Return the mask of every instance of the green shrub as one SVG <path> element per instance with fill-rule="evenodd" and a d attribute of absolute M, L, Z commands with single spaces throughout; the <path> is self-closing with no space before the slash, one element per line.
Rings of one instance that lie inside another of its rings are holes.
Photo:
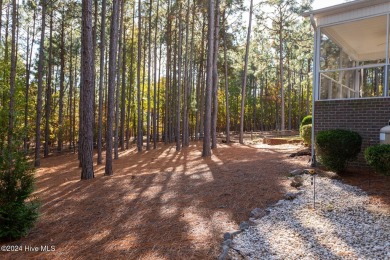
<path fill-rule="evenodd" d="M 0 239 L 17 239 L 27 234 L 32 227 L 38 216 L 38 204 L 36 200 L 31 197 L 34 187 L 34 181 L 33 170 L 24 153 L 12 149 L 4 148 L 0 153 Z"/>
<path fill-rule="evenodd" d="M 302 132 L 302 127 L 306 125 L 312 124 L 312 117 L 313 116 L 309 115 L 305 117 L 304 117 L 301 122 L 300 127 L 300 134 L 303 139 Z"/>
<path fill-rule="evenodd" d="M 390 176 L 390 144 L 381 144 L 379 145 L 371 146 L 366 149 L 364 154 L 368 165 L 369 165 L 375 169 L 376 171 L 385 175 Z"/>
<path fill-rule="evenodd" d="M 321 131 L 316 135 L 315 144 L 319 161 L 325 166 L 334 171 L 339 173 L 344 170 L 346 165 L 348 161 L 355 159 L 361 150 L 362 138 L 358 133 L 352 131 L 337 129 L 333 130 Z"/>
<path fill-rule="evenodd" d="M 308 124 L 303 126 L 302 125 L 301 136 L 303 139 L 305 144 L 310 146 L 311 145 L 312 135 L 312 124 Z"/>

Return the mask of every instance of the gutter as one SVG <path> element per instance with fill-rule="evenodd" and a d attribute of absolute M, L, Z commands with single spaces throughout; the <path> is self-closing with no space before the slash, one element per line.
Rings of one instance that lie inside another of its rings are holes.
<path fill-rule="evenodd" d="M 307 11 L 303 13 L 302 14 L 303 17 L 308 17 L 312 14 L 319 18 L 326 16 L 328 16 L 347 12 L 376 5 L 385 4 L 389 3 L 389 1 L 387 0 L 355 0 L 339 4 L 318 9 L 314 10 Z"/>

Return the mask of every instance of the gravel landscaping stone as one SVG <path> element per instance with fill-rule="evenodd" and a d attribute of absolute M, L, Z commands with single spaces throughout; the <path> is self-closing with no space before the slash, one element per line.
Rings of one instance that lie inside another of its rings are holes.
<path fill-rule="evenodd" d="M 240 225 L 240 230 L 242 231 L 247 230 L 250 226 L 248 222 L 242 222 Z"/>
<path fill-rule="evenodd" d="M 321 177 L 316 178 L 316 205 L 313 209 L 313 189 L 310 176 L 305 174 L 301 191 L 294 200 L 281 200 L 272 207 L 267 209 L 270 213 L 261 218 L 256 220 L 256 226 L 252 225 L 233 238 L 227 258 L 234 259 L 390 259 L 390 215 L 386 212 L 371 211 L 369 207 L 369 198 L 367 194 L 358 188 L 344 184 L 340 181 Z"/>
<path fill-rule="evenodd" d="M 289 172 L 290 176 L 304 175 L 302 174 L 304 174 L 304 170 L 302 169 L 296 169 L 294 170 L 293 170 Z"/>
<path fill-rule="evenodd" d="M 287 200 L 293 200 L 302 193 L 303 192 L 300 191 L 296 192 L 289 192 L 284 195 L 284 199 Z"/>
<path fill-rule="evenodd" d="M 303 185 L 304 178 L 302 176 L 298 175 L 293 177 L 293 181 L 291 182 L 291 186 L 297 188 Z"/>
<path fill-rule="evenodd" d="M 267 211 L 263 210 L 265 209 L 256 208 L 252 210 L 250 214 L 250 218 L 252 218 L 257 219 L 262 217 L 268 214 Z"/>

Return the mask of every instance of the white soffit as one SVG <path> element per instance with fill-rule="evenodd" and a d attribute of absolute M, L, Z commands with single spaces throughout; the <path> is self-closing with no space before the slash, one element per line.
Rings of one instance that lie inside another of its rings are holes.
<path fill-rule="evenodd" d="M 386 55 L 386 29 L 387 17 L 386 15 L 365 19 L 331 26 L 323 27 L 320 30 L 335 43 L 341 47 L 345 53 L 347 53 L 353 60 L 362 61 L 385 59 Z"/>

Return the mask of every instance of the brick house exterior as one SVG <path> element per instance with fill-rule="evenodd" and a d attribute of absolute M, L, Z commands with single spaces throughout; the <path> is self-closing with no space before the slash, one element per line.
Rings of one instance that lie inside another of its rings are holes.
<path fill-rule="evenodd" d="M 367 166 L 364 159 L 363 153 L 366 147 L 377 144 L 379 144 L 379 133 L 381 128 L 386 125 L 390 119 L 390 97 L 386 98 L 371 98 L 363 99 L 341 100 L 323 100 L 315 102 L 315 117 L 314 115 L 315 135 L 319 131 L 333 129 L 340 129 L 351 130 L 357 132 L 361 135 L 363 140 L 362 147 L 362 152 L 358 155 L 358 160 L 350 163 L 351 166 L 363 167 Z"/>

